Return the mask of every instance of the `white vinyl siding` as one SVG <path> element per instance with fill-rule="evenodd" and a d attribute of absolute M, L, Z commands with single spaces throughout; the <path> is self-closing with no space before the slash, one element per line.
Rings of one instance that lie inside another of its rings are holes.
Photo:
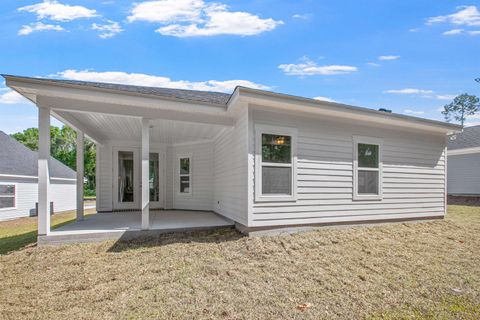
<path fill-rule="evenodd" d="M 448 194 L 467 195 L 480 195 L 480 153 L 476 153 L 456 155 L 450 155 L 447 151 L 448 157 L 448 185 L 447 183 L 448 190 Z"/>
<path fill-rule="evenodd" d="M 16 184 L 16 208 L 10 209 L 0 210 L 0 221 L 13 219 L 21 217 L 26 217 L 35 215 L 35 205 L 38 200 L 38 188 L 37 179 L 32 179 L 18 178 L 20 179 L 0 180 L 1 184 Z M 51 199 L 50 199 L 54 204 L 54 211 L 57 212 L 67 211 L 76 209 L 76 185 L 75 181 L 61 182 L 52 180 L 50 185 Z"/>
<path fill-rule="evenodd" d="M 213 164 L 214 160 L 213 155 L 213 142 L 204 142 L 202 143 L 194 143 L 186 145 L 174 145 L 171 149 L 172 152 L 170 156 L 173 160 L 174 166 L 169 168 L 167 165 L 167 170 L 173 173 L 174 179 L 167 181 L 167 188 L 171 188 L 173 192 L 173 209 L 201 210 L 213 210 L 212 204 L 213 202 Z M 179 163 L 178 159 L 184 157 L 190 157 L 190 163 L 191 177 L 190 186 L 191 190 L 190 193 L 180 193 L 180 182 L 178 177 L 179 167 Z"/>
<path fill-rule="evenodd" d="M 256 201 L 253 205 L 253 216 L 250 226 L 258 226 L 365 221 L 443 216 L 445 211 L 444 204 L 445 173 L 444 144 L 444 136 L 404 131 L 339 121 L 334 119 L 315 119 L 281 114 L 255 109 L 253 113 L 253 121 L 298 128 L 297 155 L 297 171 L 298 181 L 296 202 L 261 203 Z M 374 136 L 383 139 L 383 196 L 381 200 L 353 201 L 353 156 L 352 139 L 354 135 L 365 136 Z M 249 143 L 254 143 L 254 133 L 252 128 Z M 254 193 L 254 188 L 250 188 L 250 192 Z M 250 170 L 255 171 L 251 165 Z"/>
<path fill-rule="evenodd" d="M 247 147 L 248 125 L 249 121 L 248 116 L 248 110 L 246 107 L 240 114 L 233 128 L 226 129 L 214 140 L 214 210 L 218 213 L 244 225 L 248 225 L 248 199 L 247 195 L 248 175 L 247 159 L 248 151 Z"/>

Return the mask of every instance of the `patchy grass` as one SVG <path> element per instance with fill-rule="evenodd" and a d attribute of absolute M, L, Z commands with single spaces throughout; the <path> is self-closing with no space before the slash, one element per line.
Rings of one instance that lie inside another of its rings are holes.
<path fill-rule="evenodd" d="M 8 221 L 0 222 L 0 255 L 34 244 L 37 239 L 37 217 L 27 217 Z M 70 222 L 75 219 L 75 211 L 69 211 L 57 214 L 56 214 L 51 217 L 51 225 L 53 229 L 57 228 Z M 91 214 L 95 212 L 95 210 L 85 210 L 85 214 Z"/>
<path fill-rule="evenodd" d="M 451 206 L 446 220 L 430 222 L 397 224 L 368 227 L 322 229 L 318 231 L 274 237 L 252 238 L 243 237 L 233 230 L 164 235 L 156 238 L 117 243 L 110 241 L 94 244 L 82 244 L 53 247 L 27 247 L 0 257 L 0 318 L 5 319 L 152 319 L 420 319 L 480 319 L 480 207 Z"/>

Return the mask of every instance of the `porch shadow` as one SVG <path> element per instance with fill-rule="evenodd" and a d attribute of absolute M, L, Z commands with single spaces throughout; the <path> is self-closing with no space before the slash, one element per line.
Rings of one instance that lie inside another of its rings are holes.
<path fill-rule="evenodd" d="M 208 230 L 176 231 L 161 233 L 154 235 L 146 235 L 140 236 L 134 232 L 125 232 L 108 250 L 108 252 L 121 252 L 143 248 L 155 247 L 181 243 L 218 243 L 236 241 L 244 237 L 242 234 L 232 227 L 222 227 Z"/>

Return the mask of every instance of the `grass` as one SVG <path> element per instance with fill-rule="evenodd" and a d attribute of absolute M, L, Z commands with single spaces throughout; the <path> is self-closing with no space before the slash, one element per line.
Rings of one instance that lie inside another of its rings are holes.
<path fill-rule="evenodd" d="M 447 219 L 431 222 L 396 224 L 367 227 L 321 229 L 317 231 L 275 237 L 253 238 L 243 237 L 234 230 L 163 235 L 155 238 L 125 242 L 106 241 L 101 243 L 45 247 L 30 246 L 0 256 L 0 319 L 93 319 L 374 319 L 480 319 L 480 207 L 450 206 Z"/>
<path fill-rule="evenodd" d="M 0 255 L 23 248 L 36 243 L 37 237 L 37 217 L 27 217 L 3 222 L 0 222 Z M 51 225 L 53 229 L 57 228 L 70 222 L 75 219 L 75 211 L 69 211 L 57 214 L 56 214 L 51 217 Z M 94 212 L 94 210 L 86 210 L 84 214 L 90 214 Z"/>

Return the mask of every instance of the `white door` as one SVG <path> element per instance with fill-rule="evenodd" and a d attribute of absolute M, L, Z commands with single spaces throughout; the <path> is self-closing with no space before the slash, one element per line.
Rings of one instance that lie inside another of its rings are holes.
<path fill-rule="evenodd" d="M 141 178 L 140 173 L 141 169 L 140 152 L 140 148 L 113 147 L 113 169 L 114 167 L 113 181 L 114 209 L 135 209 L 140 210 L 141 196 Z M 149 182 L 150 208 L 164 208 L 164 199 L 165 185 L 164 181 L 165 161 L 165 157 L 163 153 L 158 150 L 151 150 L 150 154 L 149 171 Z"/>

